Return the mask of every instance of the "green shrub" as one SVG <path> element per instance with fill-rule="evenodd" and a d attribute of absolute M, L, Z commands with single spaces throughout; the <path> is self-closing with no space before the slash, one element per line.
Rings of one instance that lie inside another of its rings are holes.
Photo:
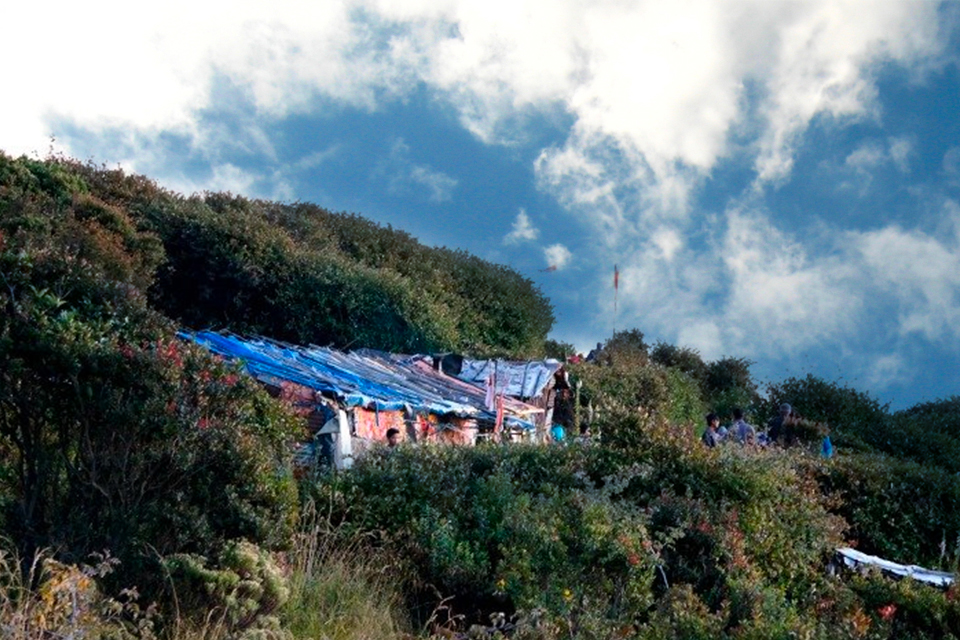
<path fill-rule="evenodd" d="M 855 574 L 848 579 L 847 584 L 860 601 L 864 612 L 870 616 L 873 637 L 891 638 L 907 640 L 931 638 L 960 638 L 960 603 L 957 598 L 957 587 L 944 591 L 910 579 L 895 581 L 881 577 L 874 570 L 865 575 Z"/>
<path fill-rule="evenodd" d="M 404 559 L 413 573 L 408 592 L 426 594 L 435 589 L 443 596 L 453 596 L 450 606 L 470 620 L 486 622 L 490 613 L 543 610 L 555 613 L 559 622 L 581 616 L 584 607 L 597 611 L 607 627 L 619 625 L 650 603 L 655 551 L 644 526 L 645 517 L 632 506 L 616 499 L 616 492 L 629 482 L 626 478 L 597 487 L 591 478 L 612 468 L 600 451 L 589 447 L 512 446 L 475 448 L 411 448 L 363 458 L 351 473 L 319 488 L 320 495 L 339 503 L 349 531 L 377 531 L 396 556 Z M 423 604 L 428 612 L 436 602 Z"/>
<path fill-rule="evenodd" d="M 178 615 L 192 618 L 196 626 L 211 625 L 221 628 L 227 636 L 236 636 L 242 633 L 249 637 L 283 638 L 279 618 L 275 615 L 288 600 L 290 593 L 287 581 L 270 555 L 255 545 L 242 540 L 227 542 L 214 566 L 209 566 L 206 557 L 192 554 L 176 554 L 164 558 L 163 565 L 172 594 L 179 607 Z"/>
<path fill-rule="evenodd" d="M 597 414 L 596 420 L 602 422 L 610 416 L 634 409 L 641 408 L 648 412 L 661 416 L 677 425 L 691 426 L 702 422 L 704 408 L 696 382 L 684 373 L 642 360 L 613 360 L 609 365 L 586 363 L 568 366 L 573 378 L 582 383 L 581 404 L 591 403 Z"/>
<path fill-rule="evenodd" d="M 832 436 L 838 446 L 844 447 L 849 439 L 870 444 L 878 441 L 885 428 L 888 415 L 887 408 L 869 395 L 847 386 L 808 375 L 803 378 L 791 378 L 769 386 L 766 400 L 759 405 L 759 415 L 771 418 L 778 414 L 780 404 L 787 402 L 806 419 L 829 424 Z"/>
<path fill-rule="evenodd" d="M 105 596 L 98 587 L 97 580 L 112 573 L 117 564 L 114 558 L 100 555 L 92 557 L 92 564 L 71 565 L 56 561 L 49 552 L 42 551 L 26 562 L 15 553 L 0 548 L 0 635 L 6 640 L 40 640 L 46 638 L 90 637 L 117 640 L 151 640 L 155 638 L 154 627 L 156 612 L 152 606 L 141 607 L 137 589 L 125 589 L 116 599 Z"/>
<path fill-rule="evenodd" d="M 960 478 L 940 468 L 897 459 L 879 454 L 844 455 L 818 466 L 819 481 L 824 492 L 837 494 L 836 510 L 851 526 L 849 534 L 860 550 L 906 564 L 915 564 L 952 571 L 957 569 L 960 550 Z"/>
<path fill-rule="evenodd" d="M 430 611 L 437 600 L 423 599 L 434 588 L 471 621 L 485 621 L 492 613 L 516 614 L 547 636 L 603 637 L 634 625 L 680 625 L 671 614 L 661 620 L 656 612 L 669 588 L 686 586 L 711 613 L 730 606 L 736 594 L 758 589 L 777 595 L 784 617 L 822 587 L 824 561 L 840 543 L 841 522 L 826 511 L 813 478 L 797 473 L 788 455 L 778 453 L 754 455 L 733 449 L 721 452 L 707 450 L 686 431 L 654 423 L 631 426 L 640 434 L 615 446 L 431 448 L 409 448 L 373 454 L 360 461 L 350 474 L 329 478 L 316 487 L 316 494 L 356 536 L 375 532 L 383 547 L 403 559 L 411 578 L 405 589 L 414 607 Z M 741 624 L 723 613 L 724 626 Z M 762 609 L 742 605 L 748 617 Z M 603 437 L 617 430 L 608 423 Z"/>
<path fill-rule="evenodd" d="M 61 559 L 74 563 L 106 548 L 123 561 L 113 578 L 118 585 L 145 587 L 154 577 L 155 555 L 182 552 L 215 554 L 224 540 L 241 537 L 269 545 L 282 545 L 295 515 L 295 488 L 286 470 L 286 445 L 298 424 L 253 381 L 199 349 L 179 344 L 168 321 L 148 307 L 143 291 L 164 254 L 152 233 L 138 229 L 128 211 L 91 193 L 69 164 L 11 160 L 0 154 L 0 274 L 6 286 L 0 288 L 0 447 L 0 501 L 5 529 L 25 558 L 46 547 L 56 548 Z"/>
<path fill-rule="evenodd" d="M 758 387 L 750 372 L 751 362 L 744 358 L 726 357 L 708 364 L 704 386 L 704 395 L 707 406 L 714 412 L 723 417 L 730 416 L 734 408 L 740 408 L 747 412 L 759 403 L 760 397 L 757 391 Z"/>

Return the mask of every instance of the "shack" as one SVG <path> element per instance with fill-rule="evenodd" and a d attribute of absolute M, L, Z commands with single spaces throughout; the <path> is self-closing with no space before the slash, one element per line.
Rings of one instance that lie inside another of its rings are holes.
<path fill-rule="evenodd" d="M 536 417 L 544 412 L 541 408 L 510 398 L 504 400 L 502 411 L 487 408 L 484 390 L 433 368 L 429 358 L 388 353 L 367 349 L 345 352 L 319 346 L 298 346 L 261 337 L 245 337 L 230 333 L 184 331 L 179 335 L 227 359 L 242 363 L 245 370 L 304 417 L 308 436 L 298 453 L 299 460 L 306 466 L 315 460 L 342 468 L 350 467 L 355 456 L 375 443 L 384 443 L 388 429 L 397 428 L 405 440 L 414 442 L 433 441 L 472 446 L 479 438 L 520 437 L 534 430 Z"/>

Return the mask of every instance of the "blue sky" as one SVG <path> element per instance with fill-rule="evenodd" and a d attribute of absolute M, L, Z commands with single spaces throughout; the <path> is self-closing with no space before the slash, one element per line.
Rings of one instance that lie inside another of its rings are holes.
<path fill-rule="evenodd" d="M 51 145 L 74 156 L 142 172 L 179 191 L 221 190 L 354 212 L 407 231 L 427 243 L 459 248 L 511 266 L 537 282 L 556 307 L 555 337 L 585 349 L 617 328 L 639 327 L 649 338 L 696 347 L 708 359 L 731 355 L 749 357 L 759 378 L 770 381 L 810 373 L 853 384 L 897 408 L 960 392 L 960 4 L 927 2 L 785 2 L 517 0 L 479 3 L 462 0 L 327 0 L 323 2 L 174 2 L 134 10 L 114 2 L 18 3 L 0 25 L 0 54 L 16 63 L 0 67 L 2 87 L 19 89 L 0 105 L 0 148 L 10 154 L 44 154 Z M 621 266 L 618 314 L 613 314 L 612 265 Z"/>

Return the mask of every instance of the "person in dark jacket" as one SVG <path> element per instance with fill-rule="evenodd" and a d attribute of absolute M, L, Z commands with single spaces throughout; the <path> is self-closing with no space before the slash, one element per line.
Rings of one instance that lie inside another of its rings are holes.
<path fill-rule="evenodd" d="M 722 440 L 722 436 L 718 433 L 719 421 L 719 417 L 714 413 L 710 413 L 705 418 L 707 427 L 702 437 L 702 441 L 707 447 L 712 448 L 716 447 Z"/>
<path fill-rule="evenodd" d="M 782 437 L 785 441 L 788 436 L 792 436 L 792 423 L 791 419 L 792 409 L 791 405 L 787 403 L 783 403 L 780 407 L 780 411 L 778 415 L 771 419 L 768 423 L 768 438 L 770 442 L 776 442 Z M 791 432 L 789 435 L 787 431 Z"/>

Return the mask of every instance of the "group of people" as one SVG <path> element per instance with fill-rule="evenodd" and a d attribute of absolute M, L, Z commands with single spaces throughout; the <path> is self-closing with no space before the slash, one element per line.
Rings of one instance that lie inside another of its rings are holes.
<path fill-rule="evenodd" d="M 768 422 L 766 430 L 760 431 L 745 421 L 743 412 L 739 407 L 733 410 L 733 421 L 729 428 L 720 426 L 720 419 L 715 413 L 711 413 L 706 416 L 706 429 L 702 437 L 703 443 L 708 447 L 715 447 L 725 441 L 732 440 L 741 445 L 754 445 L 764 447 L 774 443 L 790 446 L 795 442 L 794 428 L 801 419 L 788 402 L 780 406 L 779 413 Z"/>

